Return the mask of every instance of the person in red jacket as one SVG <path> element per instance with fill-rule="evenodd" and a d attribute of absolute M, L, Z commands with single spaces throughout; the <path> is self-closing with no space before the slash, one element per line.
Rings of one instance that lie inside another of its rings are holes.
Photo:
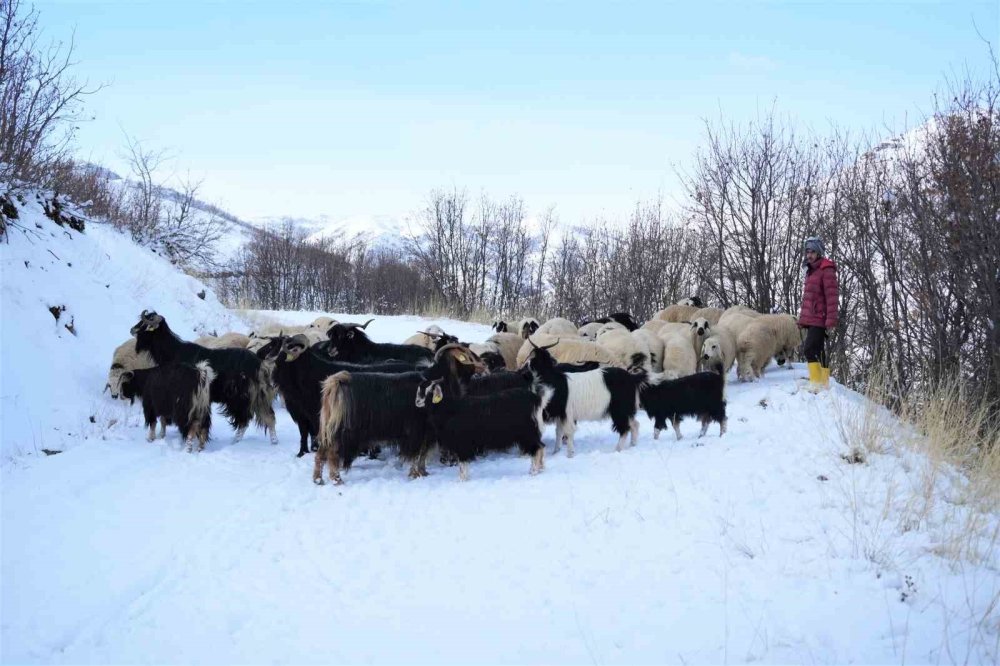
<path fill-rule="evenodd" d="M 803 297 L 798 321 L 798 325 L 806 330 L 805 338 L 802 349 L 808 364 L 810 384 L 816 389 L 828 386 L 830 372 L 828 365 L 825 348 L 826 339 L 832 336 L 838 324 L 838 314 L 839 292 L 836 264 L 825 256 L 825 246 L 819 237 L 809 237 L 804 244 L 805 259 L 803 264 L 806 269 Z"/>

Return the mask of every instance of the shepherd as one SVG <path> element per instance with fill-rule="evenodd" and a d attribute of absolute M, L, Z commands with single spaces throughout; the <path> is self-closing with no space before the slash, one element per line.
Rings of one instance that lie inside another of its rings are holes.
<path fill-rule="evenodd" d="M 839 291 L 836 264 L 825 256 L 825 245 L 819 237 L 809 237 L 804 242 L 804 260 L 803 265 L 806 271 L 803 296 L 798 322 L 799 327 L 806 330 L 805 338 L 802 349 L 808 365 L 810 388 L 813 392 L 828 388 L 830 373 L 826 346 L 827 339 L 833 337 L 838 324 L 838 313 Z"/>

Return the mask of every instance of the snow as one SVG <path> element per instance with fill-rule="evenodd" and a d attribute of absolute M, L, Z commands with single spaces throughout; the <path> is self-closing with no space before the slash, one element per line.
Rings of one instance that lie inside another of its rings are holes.
<path fill-rule="evenodd" d="M 699 441 L 696 421 L 684 422 L 680 442 L 666 431 L 657 442 L 645 417 L 638 446 L 614 454 L 616 438 L 607 423 L 580 423 L 576 458 L 548 455 L 544 474 L 531 478 L 528 457 L 498 454 L 472 464 L 469 482 L 457 482 L 457 469 L 430 464 L 430 477 L 411 481 L 393 459 L 358 461 L 339 486 L 311 484 L 312 456 L 297 459 L 298 433 L 284 409 L 277 408 L 280 445 L 270 446 L 263 431 L 252 427 L 240 443 L 220 416 L 204 453 L 186 454 L 173 428 L 165 440 L 145 443 L 140 410 L 100 394 L 112 347 L 124 337 L 141 307 L 156 307 L 182 335 L 194 335 L 198 326 L 237 327 L 241 321 L 211 297 L 197 298 L 198 283 L 106 229 L 92 226 L 71 240 L 45 225 L 43 239 L 13 238 L 3 249 L 3 425 L 0 659 L 3 663 L 631 663 L 815 662 L 824 663 L 997 663 L 999 584 L 996 554 L 955 564 L 939 555 L 952 527 L 972 510 L 961 504 L 961 476 L 947 473 L 934 480 L 939 502 L 912 524 L 914 493 L 926 478 L 928 461 L 909 451 L 888 449 L 863 464 L 847 465 L 835 423 L 838 414 L 859 414 L 870 408 L 862 397 L 838 385 L 818 396 L 802 390 L 805 367 L 769 368 L 760 383 L 728 385 L 729 430 L 721 439 L 715 426 Z M 484 325 L 411 317 L 377 317 L 368 330 L 376 340 L 399 341 L 432 322 L 472 342 L 489 336 Z M 66 299 L 80 332 L 76 338 L 59 329 L 42 305 Z M 250 312 L 246 320 L 305 324 L 320 313 Z M 48 445 L 65 452 L 45 457 L 19 439 L 27 427 L 24 412 Z M 74 269 L 42 261 L 48 250 L 73 258 Z M 80 428 L 76 422 L 93 411 L 117 417 Z M 66 387 L 44 375 L 65 368 Z M 364 322 L 366 314 L 331 314 L 336 318 Z M 16 270 L 29 255 L 34 269 Z"/>
<path fill-rule="evenodd" d="M 228 311 L 201 282 L 183 274 L 163 258 L 139 246 L 109 226 L 90 222 L 83 234 L 59 226 L 44 216 L 34 197 L 27 197 L 17 223 L 26 230 L 10 229 L 9 242 L 0 246 L 0 340 L 0 401 L 3 417 L 0 427 L 0 452 L 3 458 L 76 445 L 81 437 L 99 434 L 101 423 L 90 424 L 90 417 L 106 422 L 121 410 L 101 397 L 114 349 L 127 338 L 142 309 L 154 309 L 163 314 L 180 336 L 197 337 L 205 332 L 248 329 L 245 323 Z M 48 308 L 60 306 L 67 308 L 57 321 Z M 64 325 L 72 321 L 76 334 L 70 333 Z M 205 300 L 196 296 L 204 290 Z"/>

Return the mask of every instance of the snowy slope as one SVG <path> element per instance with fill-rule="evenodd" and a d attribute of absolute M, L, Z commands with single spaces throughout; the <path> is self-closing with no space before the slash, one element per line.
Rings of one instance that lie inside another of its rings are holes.
<path fill-rule="evenodd" d="M 756 385 L 732 383 L 728 389 L 730 429 L 721 439 L 715 426 L 695 447 L 696 422 L 682 424 L 687 439 L 653 441 L 645 418 L 638 446 L 617 454 L 608 424 L 581 424 L 575 458 L 548 456 L 544 474 L 530 478 L 527 458 L 499 454 L 473 464 L 468 483 L 458 483 L 456 469 L 432 464 L 430 477 L 413 481 L 391 460 L 359 460 L 340 487 L 311 484 L 312 456 L 296 460 L 297 431 L 285 412 L 278 409 L 280 445 L 271 447 L 259 429 L 236 445 L 220 418 L 205 453 L 184 454 L 175 431 L 153 445 L 144 441 L 135 406 L 127 428 L 117 428 L 55 457 L 20 457 L 2 468 L 3 571 L 0 657 L 4 663 L 619 663 L 996 663 L 998 578 L 995 553 L 978 565 L 951 566 L 937 555 L 951 523 L 963 516 L 957 476 L 939 478 L 941 502 L 916 524 L 909 522 L 913 488 L 920 487 L 927 462 L 902 450 L 872 457 L 867 465 L 847 465 L 833 424 L 836 414 L 863 409 L 863 398 L 838 386 L 819 396 L 800 390 L 803 366 L 789 371 L 772 367 Z M 378 340 L 400 341 L 428 319 L 380 317 L 368 328 Z M 470 340 L 488 337 L 487 327 L 440 323 Z M 252 313 L 295 324 L 311 320 L 315 313 Z"/>
<path fill-rule="evenodd" d="M 120 407 L 101 397 L 114 348 L 129 337 L 129 330 L 144 308 L 160 311 L 180 335 L 193 337 L 207 331 L 246 330 L 246 324 L 225 309 L 202 283 L 181 273 L 168 262 L 105 225 L 89 222 L 83 234 L 58 226 L 46 217 L 34 197 L 27 197 L 17 222 L 25 230 L 11 229 L 8 242 L 0 244 L 0 339 L 0 422 L 0 451 L 2 459 L 47 449 L 60 450 L 78 445 L 85 438 L 101 437 L 109 421 L 121 417 Z M 66 306 L 58 322 L 48 308 Z M 64 327 L 72 320 L 75 335 Z"/>

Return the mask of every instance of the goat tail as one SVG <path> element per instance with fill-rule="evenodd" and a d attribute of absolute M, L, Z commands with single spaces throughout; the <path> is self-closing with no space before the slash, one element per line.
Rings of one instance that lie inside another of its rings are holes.
<path fill-rule="evenodd" d="M 352 380 L 349 372 L 343 371 L 330 376 L 321 383 L 321 404 L 320 417 L 319 448 L 321 452 L 336 446 L 335 439 L 338 433 L 349 426 L 349 417 L 351 409 L 351 393 L 344 388 Z"/>
<path fill-rule="evenodd" d="M 275 396 L 275 388 L 272 381 L 271 367 L 266 363 L 261 363 L 256 376 L 250 382 L 250 411 L 256 423 L 269 430 L 273 436 L 275 425 L 275 418 L 273 407 Z"/>
<path fill-rule="evenodd" d="M 351 408 L 351 395 L 345 386 L 352 380 L 349 372 L 343 371 L 334 374 L 321 382 L 321 401 L 318 450 L 316 454 L 313 476 L 314 483 L 322 484 L 323 467 L 327 461 L 330 465 L 330 479 L 336 483 L 340 483 L 339 464 L 339 436 L 348 425 Z"/>
<path fill-rule="evenodd" d="M 191 406 L 188 417 L 189 423 L 204 424 L 211 414 L 211 399 L 210 394 L 211 384 L 215 380 L 216 374 L 208 361 L 201 361 L 196 364 L 198 372 L 198 382 L 192 397 Z"/>

